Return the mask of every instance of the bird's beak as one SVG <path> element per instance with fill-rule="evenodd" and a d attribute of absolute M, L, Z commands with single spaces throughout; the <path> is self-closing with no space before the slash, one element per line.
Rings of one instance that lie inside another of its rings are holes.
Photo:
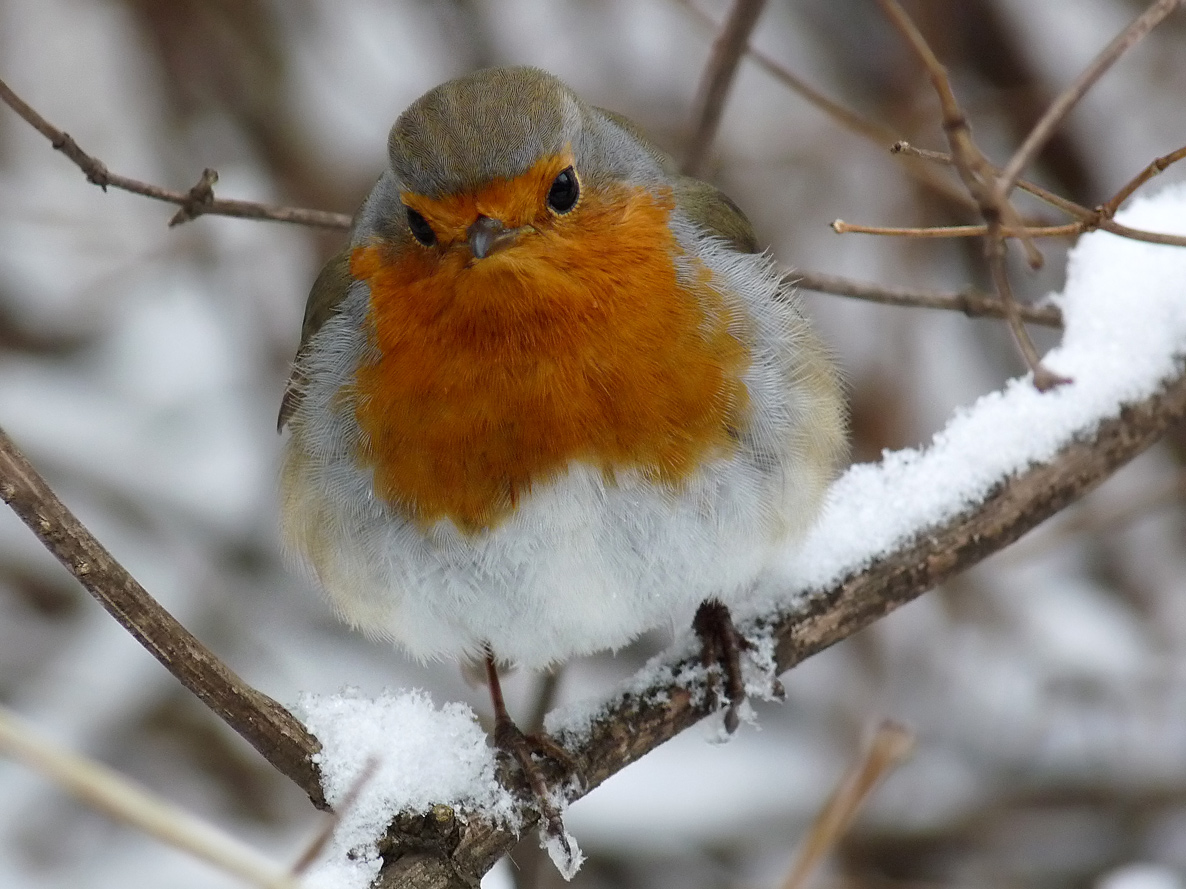
<path fill-rule="evenodd" d="M 470 250 L 475 259 L 481 259 L 516 242 L 525 228 L 508 229 L 497 219 L 486 216 L 480 216 L 467 228 L 467 238 Z"/>

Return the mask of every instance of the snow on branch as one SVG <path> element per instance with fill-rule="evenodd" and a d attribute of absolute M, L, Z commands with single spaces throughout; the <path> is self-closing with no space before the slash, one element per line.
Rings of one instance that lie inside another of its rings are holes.
<path fill-rule="evenodd" d="M 1084 237 L 1070 255 L 1066 288 L 1056 299 L 1066 323 L 1065 341 L 1043 360 L 1074 382 L 1042 393 L 1022 377 L 957 414 L 927 448 L 887 453 L 880 463 L 855 465 L 834 485 L 822 518 L 802 547 L 781 566 L 781 584 L 752 615 L 744 631 L 771 655 L 771 669 L 779 674 L 1003 548 L 1086 492 L 1158 439 L 1169 425 L 1186 416 L 1186 251 L 1097 232 Z M 527 804 L 509 800 L 530 798 L 509 773 L 474 752 L 474 738 L 460 728 L 455 704 L 438 711 L 418 693 L 371 702 L 351 698 L 348 716 L 340 698 L 305 701 L 306 714 L 326 748 L 320 758 L 323 774 L 341 788 L 371 755 L 381 756 L 379 772 L 363 793 L 383 800 L 398 829 L 381 839 L 347 820 L 335 841 L 338 851 L 355 850 L 355 882 L 348 881 L 341 856 L 334 864 L 334 887 L 362 886 L 378 874 L 378 886 L 459 886 L 481 877 L 537 818 Z M 602 703 L 557 711 L 547 726 L 573 752 L 587 783 L 566 788 L 566 801 L 573 801 L 652 749 L 714 711 L 693 648 L 683 644 L 655 660 Z M 1136 203 L 1123 214 L 1126 222 L 1186 234 L 1186 185 Z M 411 775 L 463 790 L 433 797 L 436 807 L 413 819 L 407 810 L 425 811 L 424 782 L 407 789 Z M 455 763 L 469 780 L 441 774 L 442 762 Z"/>

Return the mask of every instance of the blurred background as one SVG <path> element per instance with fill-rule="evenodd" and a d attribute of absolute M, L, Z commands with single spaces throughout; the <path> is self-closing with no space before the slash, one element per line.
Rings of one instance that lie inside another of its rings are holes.
<path fill-rule="evenodd" d="M 1000 555 L 788 674 L 786 704 L 761 708 L 761 726 L 720 747 L 693 729 L 574 806 L 568 823 L 589 856 L 578 887 L 777 887 L 813 817 L 880 717 L 909 723 L 919 739 L 912 760 L 890 776 L 814 884 L 824 886 L 1166 887 L 1186 882 L 1186 553 L 1182 504 L 1186 434 L 1180 428 L 1086 499 Z M 415 686 L 486 712 L 486 697 L 449 664 L 422 667 L 339 626 L 310 583 L 282 560 L 276 531 L 277 411 L 310 281 L 344 236 L 274 223 L 209 217 L 169 230 L 172 207 L 115 191 L 103 194 L 8 109 L 0 108 L 0 423 L 94 532 L 167 608 L 252 684 L 288 704 L 301 692 Z M 220 172 L 217 194 L 353 213 L 380 172 L 388 127 L 406 104 L 440 81 L 482 66 L 525 62 L 553 70 L 589 100 L 629 115 L 677 157 L 685 151 L 693 99 L 714 33 L 677 0 L 172 0 L 0 0 L 0 78 L 116 172 L 185 190 L 207 166 Z M 281 859 L 294 858 L 321 822 L 300 793 L 203 708 L 82 591 L 8 510 L 0 510 L 0 699 L 59 741 L 112 765 Z M 736 80 L 707 174 L 737 200 L 782 263 L 892 285 L 954 289 L 987 284 L 976 242 L 891 240 L 832 233 L 831 220 L 906 226 L 977 221 L 878 145 L 841 127 L 749 60 Z M 953 411 L 1022 371 L 1002 322 L 805 293 L 806 306 L 838 353 L 851 389 L 855 460 L 927 441 Z M 907 4 L 950 71 L 984 150 L 1003 162 L 1050 100 L 1145 4 L 1136 0 L 923 0 Z M 1186 143 L 1186 16 L 1179 12 L 1104 77 L 1041 155 L 1031 177 L 1088 207 L 1102 202 L 1151 160 Z M 921 146 L 945 149 L 929 82 L 869 0 L 771 0 L 753 39 L 761 50 L 837 100 Z M 0 761 L 0 885 L 7 887 L 224 887 L 235 882 L 81 806 L 24 768 Z M 572 663 L 554 682 L 557 701 L 602 695 L 665 641 L 649 637 L 623 653 Z M 526 888 L 559 883 L 528 837 L 485 884 Z M 1021 297 L 1034 301 L 1061 287 L 1066 244 L 1046 243 L 1046 271 L 1014 275 Z M 525 719 L 540 697 L 541 677 L 520 673 L 507 682 L 513 711 Z M 702 0 L 702 9 L 719 22 L 728 5 Z M 1057 332 L 1037 329 L 1040 346 L 1054 344 Z"/>

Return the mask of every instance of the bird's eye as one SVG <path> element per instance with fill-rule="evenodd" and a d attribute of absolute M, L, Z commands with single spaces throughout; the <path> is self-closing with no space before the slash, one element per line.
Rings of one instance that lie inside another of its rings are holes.
<path fill-rule="evenodd" d="M 548 207 L 558 214 L 568 213 L 576 204 L 580 193 L 579 182 L 572 166 L 569 166 L 557 175 L 551 186 L 546 199 Z"/>
<path fill-rule="evenodd" d="M 414 237 L 424 246 L 433 246 L 436 242 L 436 236 L 434 230 L 422 214 L 410 207 L 406 207 L 407 218 L 409 227 Z"/>

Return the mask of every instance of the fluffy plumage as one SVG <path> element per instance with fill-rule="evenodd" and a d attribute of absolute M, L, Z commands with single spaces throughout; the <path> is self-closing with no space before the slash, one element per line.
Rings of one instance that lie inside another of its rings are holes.
<path fill-rule="evenodd" d="M 488 646 L 498 659 L 534 667 L 627 642 L 645 630 L 686 619 L 709 596 L 728 602 L 748 591 L 771 557 L 809 522 L 844 450 L 843 405 L 834 369 L 772 262 L 753 251 L 753 234 L 741 211 L 710 185 L 682 177 L 622 119 L 584 104 L 557 79 L 533 68 L 481 71 L 431 90 L 399 117 L 389 141 L 390 164 L 357 217 L 349 251 L 329 263 L 310 296 L 302 342 L 280 419 L 291 428 L 282 476 L 284 527 L 287 542 L 309 560 L 343 619 L 422 658 L 481 656 Z M 482 259 L 471 254 L 466 231 L 482 215 L 515 231 L 510 245 Z M 570 164 L 579 179 L 582 197 L 570 211 L 555 214 L 545 203 L 549 185 Z M 408 229 L 409 206 L 431 224 L 437 241 L 426 248 Z"/>

